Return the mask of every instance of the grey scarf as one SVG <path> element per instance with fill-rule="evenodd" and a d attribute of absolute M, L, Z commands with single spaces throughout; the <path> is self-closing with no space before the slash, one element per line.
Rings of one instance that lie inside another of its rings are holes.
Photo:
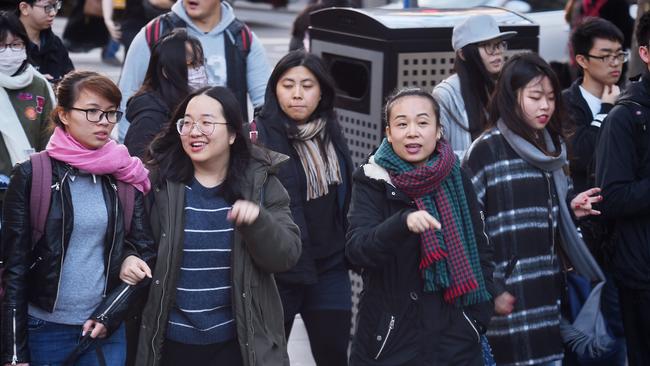
<path fill-rule="evenodd" d="M 568 180 L 562 168 L 568 163 L 565 145 L 561 142 L 561 153 L 556 157 L 548 156 L 525 139 L 508 129 L 503 120 L 498 120 L 497 127 L 508 143 L 523 160 L 545 172 L 553 174 L 553 180 L 558 199 L 559 211 L 559 225 L 562 248 L 577 273 L 587 278 L 594 284 L 592 290 L 573 323 L 569 323 L 566 319 L 562 319 L 560 329 L 563 340 L 570 346 L 572 350 L 580 355 L 595 357 L 608 349 L 613 341 L 607 332 L 605 324 L 600 308 L 600 299 L 605 280 L 604 274 L 586 246 L 574 223 L 566 201 L 568 190 Z M 545 128 L 542 132 L 547 148 L 551 151 L 555 148 L 550 135 Z"/>

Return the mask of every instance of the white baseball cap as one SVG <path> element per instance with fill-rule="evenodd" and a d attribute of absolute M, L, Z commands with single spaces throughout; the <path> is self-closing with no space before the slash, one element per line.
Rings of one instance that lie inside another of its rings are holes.
<path fill-rule="evenodd" d="M 511 38 L 516 35 L 516 31 L 501 32 L 496 22 L 492 16 L 484 14 L 480 14 L 469 17 L 454 27 L 452 35 L 452 46 L 455 52 L 467 45 L 500 38 L 503 39 Z"/>

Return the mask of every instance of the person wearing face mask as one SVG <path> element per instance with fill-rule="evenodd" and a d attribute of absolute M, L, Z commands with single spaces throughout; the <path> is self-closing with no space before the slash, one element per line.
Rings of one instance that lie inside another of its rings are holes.
<path fill-rule="evenodd" d="M 472 142 L 482 133 L 485 128 L 487 120 L 486 110 L 489 97 L 494 89 L 495 81 L 505 62 L 504 53 L 507 49 L 506 40 L 517 34 L 513 31 L 501 32 L 496 22 L 491 16 L 483 14 L 470 17 L 454 27 L 452 35 L 452 44 L 456 57 L 454 65 L 456 73 L 441 82 L 434 88 L 433 93 L 440 105 L 441 123 L 445 137 L 452 147 L 454 151 L 461 159 Z"/>
<path fill-rule="evenodd" d="M 28 63 L 26 49 L 29 39 L 23 26 L 14 13 L 3 11 L 0 15 L 0 35 L 5 36 L 0 41 L 0 94 L 0 153 L 0 184 L 7 181 L 13 166 L 28 157 L 30 153 L 43 150 L 51 134 L 47 128 L 49 115 L 55 99 L 51 87 L 44 77 Z M 4 195 L 0 192 L 0 203 Z"/>
<path fill-rule="evenodd" d="M 140 89 L 128 102 L 126 112 L 127 119 L 132 123 L 123 141 L 132 155 L 142 157 L 148 145 L 162 128 L 180 101 L 192 91 L 208 85 L 208 80 L 203 63 L 204 58 L 202 46 L 197 39 L 189 35 L 185 29 L 176 29 L 157 43 L 154 47 L 143 85 Z"/>

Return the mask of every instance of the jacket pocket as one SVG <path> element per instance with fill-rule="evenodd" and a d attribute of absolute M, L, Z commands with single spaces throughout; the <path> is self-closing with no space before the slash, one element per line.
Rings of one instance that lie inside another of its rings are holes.
<path fill-rule="evenodd" d="M 480 333 L 476 326 L 470 317 L 464 310 L 461 310 L 461 320 L 464 320 L 471 329 L 472 335 L 475 336 L 476 343 L 480 343 L 481 341 L 480 337 Z"/>
<path fill-rule="evenodd" d="M 383 314 L 378 327 L 375 332 L 374 336 L 375 342 L 375 347 L 376 351 L 374 355 L 372 355 L 375 360 L 377 360 L 384 354 L 388 344 L 392 339 L 394 335 L 396 319 L 395 315 L 387 314 Z"/>

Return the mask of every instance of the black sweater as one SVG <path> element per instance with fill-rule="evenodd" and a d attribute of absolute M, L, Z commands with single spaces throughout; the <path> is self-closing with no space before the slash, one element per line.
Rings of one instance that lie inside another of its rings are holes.
<path fill-rule="evenodd" d="M 130 154 L 133 156 L 143 157 L 145 150 L 153 139 L 168 121 L 169 117 L 169 112 L 168 108 L 162 99 L 154 92 L 145 92 L 145 93 L 132 97 L 127 104 L 126 117 L 131 123 L 125 137 L 124 143 L 127 147 Z"/>

